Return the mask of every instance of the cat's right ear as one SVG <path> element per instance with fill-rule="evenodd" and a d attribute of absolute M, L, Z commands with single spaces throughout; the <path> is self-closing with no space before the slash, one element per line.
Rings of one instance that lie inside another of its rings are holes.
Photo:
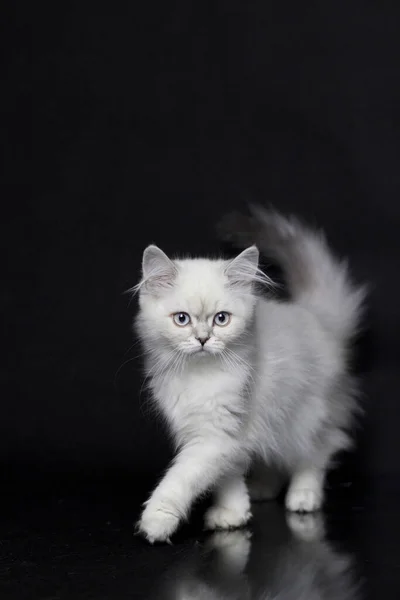
<path fill-rule="evenodd" d="M 142 262 L 142 278 L 141 289 L 155 295 L 172 287 L 177 273 L 177 269 L 175 265 L 161 249 L 154 245 L 150 245 L 144 250 Z"/>
<path fill-rule="evenodd" d="M 242 251 L 237 257 L 230 261 L 229 261 L 226 267 L 225 272 L 229 279 L 233 285 L 251 285 L 257 280 L 259 271 L 258 265 L 259 259 L 259 252 L 256 246 L 254 245 Z"/>

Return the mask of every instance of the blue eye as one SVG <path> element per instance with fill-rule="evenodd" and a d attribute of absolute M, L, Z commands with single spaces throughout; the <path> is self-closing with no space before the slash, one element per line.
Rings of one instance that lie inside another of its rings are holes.
<path fill-rule="evenodd" d="M 214 318 L 214 324 L 223 327 L 229 324 L 229 323 L 231 319 L 231 314 L 225 311 L 224 311 L 217 313 Z"/>
<path fill-rule="evenodd" d="M 178 313 L 173 314 L 173 320 L 175 324 L 181 327 L 183 327 L 189 324 L 190 322 L 190 315 L 184 312 L 180 312 Z"/>

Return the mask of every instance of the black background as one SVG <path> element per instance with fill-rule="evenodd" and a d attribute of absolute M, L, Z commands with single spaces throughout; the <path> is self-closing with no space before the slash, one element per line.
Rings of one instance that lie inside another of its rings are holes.
<path fill-rule="evenodd" d="M 400 61 L 399 6 L 392 2 L 326 0 L 322 2 L 162 1 L 149 0 L 144 3 L 37 3 L 15 2 L 2 20 L 5 67 L 2 89 L 3 137 L 2 245 L 6 263 L 0 302 L 4 319 L 4 357 L 1 363 L 0 459 L 4 478 L 73 473 L 125 476 L 135 484 L 152 481 L 168 459 L 170 450 L 162 424 L 156 419 L 141 388 L 140 351 L 130 331 L 136 305 L 122 292 L 138 281 L 142 249 L 154 241 L 167 252 L 212 254 L 221 250 L 212 230 L 226 210 L 243 207 L 248 200 L 272 203 L 282 211 L 293 211 L 325 228 L 336 251 L 349 257 L 356 278 L 372 283 L 367 331 L 360 345 L 365 414 L 356 452 L 349 459 L 352 480 L 364 478 L 376 489 L 383 480 L 400 481 L 399 343 L 400 308 L 399 259 L 400 194 Z"/>

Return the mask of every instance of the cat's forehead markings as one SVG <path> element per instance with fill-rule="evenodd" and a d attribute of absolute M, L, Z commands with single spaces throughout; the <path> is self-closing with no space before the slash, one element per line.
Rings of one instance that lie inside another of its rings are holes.
<path fill-rule="evenodd" d="M 216 304 L 212 301 L 212 306 L 210 306 L 210 300 L 208 300 L 202 296 L 196 296 L 191 298 L 190 305 L 191 314 L 196 318 L 202 320 L 207 320 L 211 314 L 214 314 L 215 310 L 214 305 Z"/>
<path fill-rule="evenodd" d="M 192 312 L 196 318 L 201 318 L 203 315 L 205 311 L 205 303 L 206 305 L 205 299 L 200 296 L 194 296 L 193 298 L 192 296 L 190 303 Z"/>

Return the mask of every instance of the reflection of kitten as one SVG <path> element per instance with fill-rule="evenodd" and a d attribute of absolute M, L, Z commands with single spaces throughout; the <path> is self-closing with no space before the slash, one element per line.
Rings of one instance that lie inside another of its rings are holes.
<path fill-rule="evenodd" d="M 247 572 L 251 589 L 251 600 L 356 600 L 359 596 L 359 585 L 355 578 L 354 562 L 350 555 L 337 551 L 325 537 L 323 518 L 321 513 L 299 515 L 294 513 L 287 513 L 285 522 L 284 513 L 275 505 L 263 505 L 256 515 L 252 551 L 250 555 Z"/>
<path fill-rule="evenodd" d="M 172 569 L 167 574 L 167 578 L 161 584 L 162 593 L 158 597 L 168 600 L 250 600 L 250 588 L 244 572 L 247 563 L 250 550 L 250 534 L 245 530 L 236 530 L 234 531 L 223 531 L 214 533 L 201 548 L 194 549 Z"/>
<path fill-rule="evenodd" d="M 351 380 L 346 371 L 347 345 L 358 324 L 363 292 L 350 284 L 345 266 L 332 256 L 323 238 L 293 220 L 288 220 L 276 214 L 259 211 L 256 219 L 246 223 L 250 228 L 250 237 L 266 252 L 280 260 L 287 277 L 293 300 L 284 303 L 265 299 L 256 294 L 255 283 L 269 280 L 258 270 L 258 249 L 252 245 L 231 261 L 201 259 L 171 260 L 155 246 L 147 247 L 143 257 L 143 278 L 139 285 L 140 305 L 137 327 L 147 355 L 146 371 L 154 398 L 172 430 L 178 451 L 173 464 L 149 500 L 139 523 L 139 530 L 151 541 L 168 539 L 188 513 L 194 499 L 212 487 L 216 492 L 215 504 L 206 514 L 206 526 L 212 529 L 238 527 L 250 519 L 250 503 L 244 476 L 251 464 L 250 488 L 254 499 L 264 499 L 275 494 L 281 483 L 279 473 L 287 474 L 291 479 L 286 499 L 286 507 L 293 511 L 310 511 L 320 508 L 323 498 L 323 479 L 332 455 L 349 444 L 346 432 L 355 406 Z M 246 235 L 235 233 L 233 227 L 228 234 L 240 245 Z"/>
<path fill-rule="evenodd" d="M 352 571 L 352 558 L 335 551 L 324 537 L 322 516 L 313 514 L 303 515 L 289 514 L 286 524 L 284 511 L 272 504 L 257 508 L 254 535 L 251 540 L 246 530 L 214 533 L 207 542 L 202 552 L 195 550 L 168 573 L 167 578 L 169 584 L 162 582 L 163 593 L 159 598 L 181 600 L 356 600 L 358 594 Z"/>

